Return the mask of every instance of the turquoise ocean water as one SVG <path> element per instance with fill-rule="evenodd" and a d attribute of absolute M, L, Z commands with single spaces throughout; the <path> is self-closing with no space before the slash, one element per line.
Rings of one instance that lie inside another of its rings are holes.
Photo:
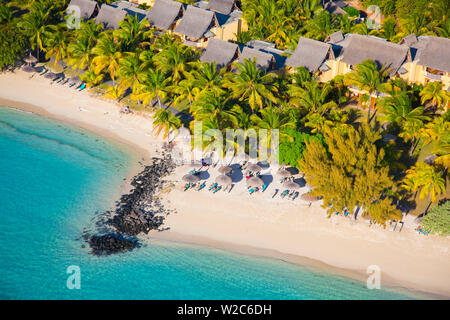
<path fill-rule="evenodd" d="M 121 184 L 135 158 L 121 147 L 80 129 L 32 114 L 0 106 L 0 299 L 408 299 L 416 297 L 411 293 L 395 290 L 368 290 L 363 283 L 341 277 L 316 272 L 307 267 L 302 267 L 276 260 L 236 254 L 204 247 L 158 241 L 132 252 L 108 257 L 95 257 L 89 254 L 87 248 L 82 248 L 83 242 L 79 239 L 84 227 L 91 225 L 95 212 L 108 209 L 119 195 Z M 81 289 L 69 290 L 66 285 L 67 268 L 72 265 L 80 266 L 81 275 Z"/>

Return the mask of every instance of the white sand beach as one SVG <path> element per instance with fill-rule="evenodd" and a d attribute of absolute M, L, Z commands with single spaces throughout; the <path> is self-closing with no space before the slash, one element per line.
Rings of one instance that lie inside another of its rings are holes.
<path fill-rule="evenodd" d="M 245 178 L 236 184 L 230 193 L 220 191 L 214 195 L 207 189 L 219 173 L 216 168 L 209 168 L 208 186 L 201 191 L 189 190 L 184 193 L 181 178 L 188 171 L 187 167 L 179 167 L 167 180 L 174 182 L 174 187 L 161 195 L 164 204 L 178 212 L 167 216 L 166 225 L 170 230 L 162 232 L 152 232 L 149 237 L 193 243 L 217 247 L 239 252 L 273 257 L 297 263 L 305 263 L 311 259 L 321 268 L 336 267 L 338 271 L 363 280 L 366 276 L 366 268 L 371 265 L 380 266 L 382 274 L 382 283 L 435 294 L 441 297 L 450 297 L 450 238 L 418 235 L 413 228 L 412 217 L 408 217 L 402 231 L 398 232 L 376 226 L 371 227 L 361 218 L 356 221 L 348 217 L 334 216 L 329 220 L 318 202 L 310 205 L 300 200 L 280 199 L 279 195 L 272 199 L 275 189 L 280 187 L 276 178 L 264 193 L 249 195 L 245 186 Z M 162 138 L 152 136 L 152 117 L 139 114 L 124 115 L 119 113 L 120 105 L 99 99 L 86 90 L 82 92 L 55 84 L 36 75 L 30 80 L 30 75 L 21 71 L 0 74 L 0 105 L 10 106 L 27 110 L 53 118 L 69 122 L 99 134 L 127 144 L 146 158 L 155 154 L 162 142 Z"/>

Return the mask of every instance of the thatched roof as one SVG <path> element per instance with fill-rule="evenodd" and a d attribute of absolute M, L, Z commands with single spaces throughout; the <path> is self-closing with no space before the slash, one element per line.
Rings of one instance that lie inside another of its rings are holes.
<path fill-rule="evenodd" d="M 141 9 L 133 7 L 129 7 L 131 8 L 127 8 L 123 9 L 127 14 L 133 17 L 137 17 L 139 22 L 143 20 L 143 19 L 147 17 L 148 11 Z"/>
<path fill-rule="evenodd" d="M 177 26 L 174 31 L 178 33 L 182 34 L 192 39 L 201 39 L 204 35 L 210 28 L 214 26 L 218 26 L 218 22 L 216 17 L 213 11 L 206 10 L 196 7 L 189 5 L 183 17 L 180 22 Z"/>
<path fill-rule="evenodd" d="M 334 43 L 332 44 L 337 43 L 345 39 L 341 31 L 340 30 L 338 31 L 333 33 L 329 35 L 325 41 L 325 42 Z"/>
<path fill-rule="evenodd" d="M 236 8 L 235 0 L 209 0 L 208 5 L 208 9 L 224 14 L 230 14 L 231 11 L 235 8 Z"/>
<path fill-rule="evenodd" d="M 156 26 L 157 28 L 165 30 L 169 30 L 172 25 L 176 20 L 178 18 L 183 15 L 184 9 L 182 3 L 176 1 L 168 0 L 156 0 L 153 6 L 148 14 L 148 19 L 151 24 Z"/>
<path fill-rule="evenodd" d="M 399 43 L 399 44 L 408 46 L 409 47 L 413 45 L 418 42 L 416 35 L 413 33 L 403 38 Z"/>
<path fill-rule="evenodd" d="M 383 65 L 390 70 L 390 75 L 396 74 L 398 70 L 407 58 L 409 51 L 408 47 L 396 44 L 386 41 L 386 40 L 371 36 L 365 36 L 357 34 L 353 34 L 350 39 L 348 45 L 343 49 L 343 53 L 341 54 L 343 62 L 352 65 L 356 65 L 361 63 L 365 60 L 370 59 L 376 62 L 380 68 Z"/>
<path fill-rule="evenodd" d="M 331 1 L 324 5 L 324 10 L 328 11 L 330 14 L 334 14 L 343 15 L 348 13 L 346 11 L 342 9 L 342 7 L 335 3 Z"/>
<path fill-rule="evenodd" d="M 68 7 L 68 13 L 70 14 L 71 12 L 70 7 L 74 6 L 79 8 L 80 9 L 81 17 L 85 20 L 90 19 L 94 15 L 95 11 L 98 7 L 98 6 L 97 2 L 89 0 L 71 0 Z"/>
<path fill-rule="evenodd" d="M 243 63 L 245 59 L 249 59 L 251 60 L 256 59 L 256 63 L 258 67 L 266 70 L 272 68 L 270 67 L 274 65 L 275 61 L 275 60 L 273 55 L 259 50 L 248 47 L 245 46 L 242 51 L 242 53 L 239 60 L 240 63 Z"/>
<path fill-rule="evenodd" d="M 414 46 L 417 46 L 417 52 L 415 56 L 415 61 L 420 65 L 435 69 L 441 71 L 450 72 L 450 39 L 439 37 L 429 36 L 423 37 L 419 37 L 418 43 Z"/>
<path fill-rule="evenodd" d="M 110 5 L 104 4 L 103 4 L 100 9 L 99 13 L 95 20 L 98 23 L 102 23 L 106 30 L 107 29 L 118 29 L 119 27 L 119 22 L 125 19 L 126 13 L 125 11 L 119 8 Z"/>
<path fill-rule="evenodd" d="M 200 62 L 209 62 L 211 63 L 215 61 L 218 68 L 220 68 L 229 65 L 235 58 L 239 53 L 239 49 L 237 44 L 231 43 L 226 41 L 212 38 L 214 39 L 209 39 L 206 49 L 200 58 Z"/>
<path fill-rule="evenodd" d="M 315 40 L 307 38 L 301 37 L 296 48 L 294 52 L 286 61 L 286 65 L 295 68 L 302 66 L 306 68 L 309 72 L 316 72 L 325 60 L 329 57 L 334 58 L 334 54 L 332 48 L 330 44 L 325 43 Z"/>

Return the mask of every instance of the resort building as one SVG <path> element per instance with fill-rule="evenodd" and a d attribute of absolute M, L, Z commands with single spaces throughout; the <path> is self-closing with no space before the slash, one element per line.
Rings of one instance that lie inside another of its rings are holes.
<path fill-rule="evenodd" d="M 450 39 L 432 36 L 422 36 L 416 37 L 413 33 L 401 40 L 400 44 L 410 49 L 413 59 L 404 64 L 401 68 L 405 71 L 400 76 L 405 80 L 409 82 L 426 85 L 427 82 L 434 81 L 442 81 L 444 90 L 448 90 L 450 86 Z"/>
<path fill-rule="evenodd" d="M 332 14 L 344 15 L 348 13 L 343 9 L 349 5 L 342 1 L 335 1 L 329 0 L 328 2 L 324 4 L 323 8 L 331 14 Z"/>
<path fill-rule="evenodd" d="M 329 66 L 326 62 L 333 64 L 336 63 L 334 52 L 331 44 L 303 37 L 301 37 L 294 52 L 286 61 L 286 66 L 293 68 L 304 67 L 312 73 L 318 73 L 320 81 L 330 81 L 333 77 L 333 65 Z"/>
<path fill-rule="evenodd" d="M 236 4 L 236 0 L 209 0 L 207 3 L 207 7 L 208 9 L 222 14 L 229 15 L 232 11 L 236 10 L 240 10 L 239 9 Z"/>
<path fill-rule="evenodd" d="M 256 63 L 257 67 L 262 69 L 266 71 L 268 71 L 276 69 L 276 61 L 274 55 L 270 53 L 259 50 L 255 48 L 247 47 L 249 46 L 244 46 L 240 57 L 238 61 L 239 63 L 243 63 L 245 59 L 256 60 Z"/>
<path fill-rule="evenodd" d="M 106 4 L 103 4 L 100 9 L 99 13 L 95 20 L 97 24 L 98 23 L 104 24 L 103 25 L 106 30 L 107 29 L 118 29 L 119 27 L 119 22 L 125 19 L 127 12 L 115 6 L 110 5 Z"/>
<path fill-rule="evenodd" d="M 71 0 L 68 7 L 68 14 L 75 14 L 79 13 L 77 11 L 72 9 L 72 8 L 76 7 L 79 9 L 80 17 L 85 21 L 90 19 L 94 17 L 98 14 L 99 10 L 99 6 L 98 6 L 97 2 L 89 0 Z"/>
<path fill-rule="evenodd" d="M 237 44 L 217 39 L 210 39 L 205 50 L 200 58 L 200 62 L 205 62 L 216 63 L 217 68 L 227 67 L 231 65 L 234 60 L 239 58 L 240 54 L 240 50 Z"/>
<path fill-rule="evenodd" d="M 227 15 L 204 8 L 203 8 L 198 4 L 187 6 L 186 12 L 181 20 L 175 28 L 174 32 L 180 35 L 185 40 L 185 44 L 198 47 L 205 48 L 207 45 L 208 40 L 214 38 L 226 41 L 235 41 L 241 32 L 247 30 L 247 26 L 241 18 L 242 12 L 236 10 Z"/>
<path fill-rule="evenodd" d="M 151 25 L 153 25 L 159 29 L 164 30 L 173 30 L 178 19 L 182 17 L 184 13 L 184 6 L 180 2 L 169 0 L 156 0 L 153 6 L 149 12 L 147 17 Z"/>

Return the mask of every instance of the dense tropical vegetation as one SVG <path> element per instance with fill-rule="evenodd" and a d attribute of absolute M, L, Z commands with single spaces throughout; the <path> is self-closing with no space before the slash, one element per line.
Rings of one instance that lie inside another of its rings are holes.
<path fill-rule="evenodd" d="M 82 22 L 79 30 L 69 30 L 63 20 L 64 0 L 35 0 L 0 3 L 0 69 L 9 66 L 29 49 L 42 61 L 51 58 L 55 66 L 61 60 L 91 87 L 102 91 L 106 98 L 119 102 L 126 98 L 132 108 L 133 102 L 143 110 L 156 106 L 159 110 L 154 114 L 155 134 L 163 133 L 165 137 L 184 123 L 187 127 L 194 125 L 172 114 L 165 105 L 181 110 L 194 120 L 202 121 L 203 129 L 217 129 L 223 132 L 228 128 L 280 130 L 280 161 L 299 168 L 314 188 L 313 193 L 322 197 L 329 212 L 358 209 L 361 214 L 383 225 L 389 220 L 402 218 L 398 206 L 405 202 L 423 199 L 427 201 L 427 208 L 446 192 L 447 173 L 450 162 L 450 114 L 448 108 L 449 95 L 439 82 L 430 82 L 425 87 L 407 84 L 399 78 L 389 79 L 383 69 L 379 70 L 373 61 L 365 61 L 347 76 L 339 76 L 327 83 L 321 83 L 303 67 L 292 72 L 267 72 L 256 67 L 255 61 L 248 60 L 236 65 L 236 72 L 216 68 L 215 64 L 199 63 L 200 50 L 182 45 L 181 39 L 167 32 L 155 37 L 155 31 L 144 19 L 142 23 L 128 15 L 117 30 L 105 30 L 93 21 Z M 240 42 L 252 38 L 266 39 L 274 42 L 280 47 L 294 47 L 300 35 L 321 39 L 337 29 L 355 32 L 348 16 L 335 17 L 320 9 L 320 2 L 313 0 L 254 1 L 243 0 L 242 5 L 250 30 L 241 37 Z M 368 92 L 356 101 L 348 95 L 349 84 Z M 443 24 L 438 24 L 432 32 L 441 35 Z"/>

